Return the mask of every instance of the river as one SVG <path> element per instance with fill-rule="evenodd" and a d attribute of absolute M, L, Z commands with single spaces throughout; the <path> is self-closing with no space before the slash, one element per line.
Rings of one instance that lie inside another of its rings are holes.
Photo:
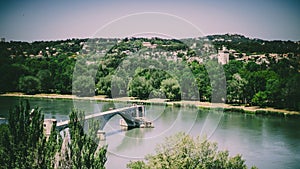
<path fill-rule="evenodd" d="M 142 159 L 146 154 L 153 153 L 157 144 L 163 142 L 165 137 L 172 135 L 180 131 L 187 132 L 194 136 L 206 135 L 209 140 L 217 142 L 220 150 L 228 149 L 231 155 L 241 154 L 246 161 L 247 166 L 255 165 L 259 168 L 266 169 L 274 169 L 278 168 L 293 169 L 300 168 L 300 119 L 259 116 L 235 113 L 236 112 L 226 113 L 222 113 L 222 111 L 200 111 L 195 108 L 172 107 L 152 105 L 146 105 L 146 117 L 154 122 L 155 128 L 138 128 L 126 131 L 121 130 L 119 124 L 120 116 L 113 117 L 106 125 L 104 129 L 106 133 L 106 142 L 108 145 L 108 160 L 106 164 L 106 168 L 126 168 L 126 164 L 132 160 Z M 91 100 L 78 100 L 33 98 L 28 98 L 32 108 L 37 106 L 41 108 L 45 114 L 45 118 L 57 118 L 58 121 L 68 119 L 68 114 L 74 107 L 78 109 L 83 110 L 88 114 L 108 109 L 113 106 L 118 107 L 125 107 L 126 103 L 116 103 L 98 102 Z M 21 98 L 17 97 L 0 97 L 0 118 L 7 117 L 9 109 L 18 103 Z"/>

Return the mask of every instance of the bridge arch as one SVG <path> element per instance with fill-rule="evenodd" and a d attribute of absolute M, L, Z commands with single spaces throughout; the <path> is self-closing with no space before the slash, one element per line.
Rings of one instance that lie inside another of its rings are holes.
<path fill-rule="evenodd" d="M 115 112 L 117 113 L 108 114 L 101 116 L 103 117 L 100 122 L 100 130 L 103 130 L 108 121 L 115 116 L 118 115 L 126 122 L 128 127 L 135 127 L 136 125 L 134 119 L 133 121 L 133 117 L 125 113 L 121 112 Z"/>
<path fill-rule="evenodd" d="M 120 115 L 124 120 L 129 128 L 140 127 L 140 124 L 144 123 L 145 119 L 144 120 L 145 115 L 145 111 L 144 106 L 139 105 L 135 105 L 133 106 L 127 107 L 110 110 L 105 112 L 101 112 L 85 116 L 84 121 L 95 118 L 98 119 L 99 125 L 100 123 L 99 129 L 102 130 L 109 120 L 116 115 Z M 50 130 L 53 123 L 57 123 L 56 128 L 59 132 L 69 127 L 69 120 L 64 121 L 60 122 L 56 122 L 56 119 L 48 119 L 49 123 L 44 123 L 45 128 Z"/>

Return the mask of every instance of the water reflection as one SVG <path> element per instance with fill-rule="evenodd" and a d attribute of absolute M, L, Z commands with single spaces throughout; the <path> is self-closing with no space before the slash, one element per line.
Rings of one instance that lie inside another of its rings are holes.
<path fill-rule="evenodd" d="M 121 152 L 129 148 L 130 149 L 135 148 L 133 147 L 138 146 L 143 144 L 145 139 L 144 139 L 146 131 L 147 132 L 149 132 L 154 129 L 152 128 L 134 128 L 136 129 L 132 129 L 126 132 L 125 135 L 122 140 L 120 144 L 116 146 L 115 150 L 118 152 Z"/>

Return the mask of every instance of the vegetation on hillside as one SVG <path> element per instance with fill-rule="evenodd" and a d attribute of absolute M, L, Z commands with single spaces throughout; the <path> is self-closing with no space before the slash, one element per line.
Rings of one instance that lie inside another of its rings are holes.
<path fill-rule="evenodd" d="M 214 45 L 218 48 L 225 46 L 229 49 L 234 49 L 240 52 L 251 54 L 254 53 L 258 54 L 275 53 L 281 54 L 290 53 L 298 54 L 300 53 L 299 42 L 287 41 L 276 40 L 270 41 L 259 39 L 251 39 L 241 35 L 235 34 L 226 34 L 224 35 L 211 35 L 207 37 L 208 39 L 213 41 Z"/>
<path fill-rule="evenodd" d="M 79 96 L 107 95 L 109 97 L 131 96 L 143 99 L 151 97 L 159 97 L 174 100 L 192 100 L 211 101 L 213 95 L 218 93 L 222 96 L 223 86 L 217 86 L 218 81 L 225 80 L 222 74 L 208 71 L 209 67 L 220 70 L 224 69 L 226 80 L 226 98 L 220 98 L 219 102 L 225 99 L 227 103 L 254 105 L 263 107 L 268 106 L 296 110 L 300 110 L 300 61 L 300 42 L 284 41 L 266 41 L 258 39 L 250 39 L 240 35 L 227 35 L 214 35 L 198 39 L 185 39 L 181 41 L 173 39 L 148 38 L 102 39 L 75 39 L 63 41 L 39 42 L 28 43 L 24 42 L 0 42 L 0 71 L 4 73 L 0 77 L 0 92 L 20 91 L 28 94 L 43 93 L 75 94 Z M 210 53 L 206 52 L 211 46 L 216 50 L 223 46 L 235 50 L 238 58 L 231 56 L 230 62 L 222 68 L 216 63 L 216 59 L 210 59 Z M 255 59 L 241 60 L 243 56 L 253 55 L 264 54 L 266 61 L 259 62 Z M 212 43 L 208 42 L 208 38 Z"/>

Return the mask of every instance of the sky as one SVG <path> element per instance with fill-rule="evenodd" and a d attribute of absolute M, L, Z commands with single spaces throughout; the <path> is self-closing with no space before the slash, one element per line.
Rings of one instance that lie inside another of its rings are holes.
<path fill-rule="evenodd" d="M 258 38 L 268 40 L 287 40 L 300 41 L 300 1 L 296 0 L 186 0 L 184 1 L 174 0 L 81 0 L 9 0 L 5 1 L 0 0 L 0 37 L 6 38 L 6 40 L 25 41 L 54 40 L 77 38 L 108 37 L 117 37 L 142 36 L 146 34 L 150 36 L 159 35 L 167 37 L 185 38 L 186 37 L 196 37 L 206 35 L 231 33 L 244 35 L 251 38 Z"/>

